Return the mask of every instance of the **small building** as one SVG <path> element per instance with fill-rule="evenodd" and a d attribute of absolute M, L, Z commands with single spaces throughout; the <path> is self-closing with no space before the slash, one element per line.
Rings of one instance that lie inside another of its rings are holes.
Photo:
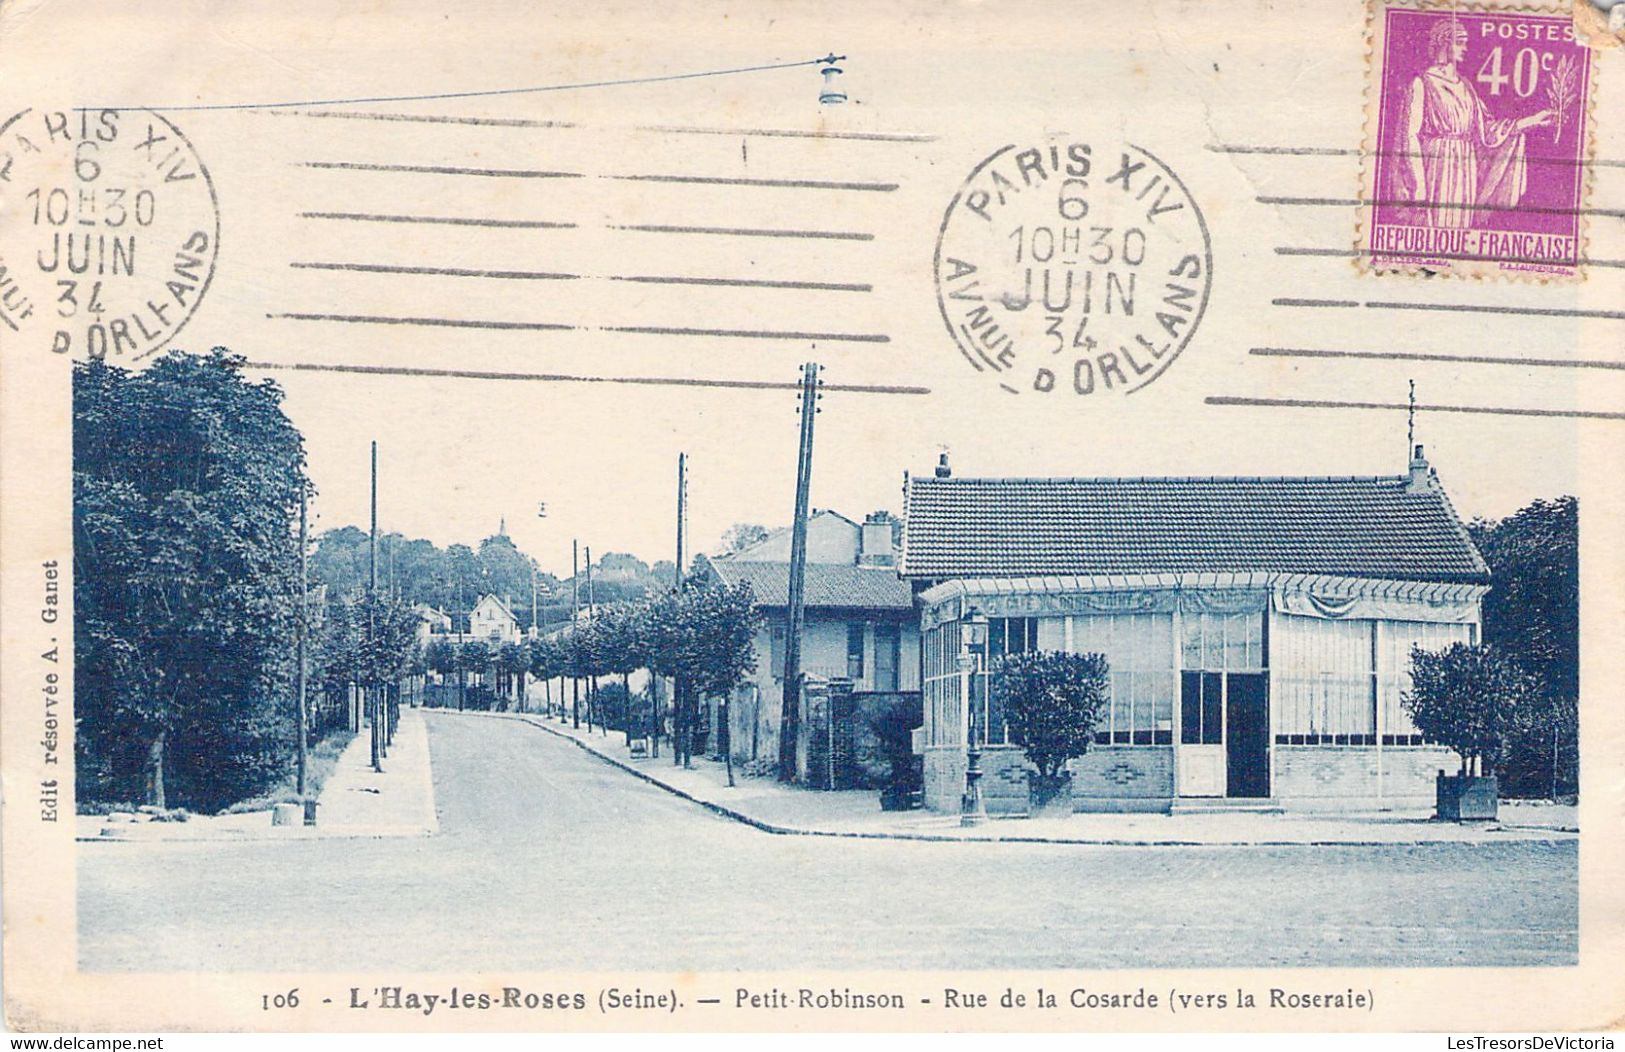
<path fill-rule="evenodd" d="M 866 726 L 856 727 L 857 753 L 872 753 L 877 746 L 866 740 L 867 726 L 881 711 L 900 706 L 917 715 L 919 703 L 919 631 L 913 591 L 897 574 L 893 519 L 877 514 L 861 525 L 827 510 L 809 518 L 808 558 L 805 569 L 801 669 L 814 682 L 837 684 L 836 695 L 844 699 L 850 691 L 853 719 Z M 744 549 L 709 561 L 709 572 L 725 587 L 749 583 L 765 618 L 755 641 L 757 669 L 731 698 L 730 726 L 733 758 L 740 763 L 776 764 L 778 756 L 789 595 L 789 530 L 781 530 Z M 873 778 L 851 771 L 822 779 L 838 785 L 865 784 Z M 718 715 L 712 709 L 710 747 L 720 751 Z M 829 725 L 833 708 L 821 717 L 828 735 L 850 731 Z"/>
<path fill-rule="evenodd" d="M 965 787 L 966 741 L 983 744 L 984 796 L 990 811 L 1020 811 L 1026 807 L 1026 763 L 988 689 L 989 665 L 1005 654 L 1033 649 L 1104 653 L 1110 666 L 1110 706 L 1087 755 L 1072 763 L 1074 803 L 1079 810 L 1151 810 L 1231 804 L 1320 810 L 1430 807 L 1437 770 L 1456 770 L 1455 755 L 1423 740 L 1402 709 L 1411 650 L 1479 640 L 1480 600 L 1488 589 L 1488 570 L 1418 446 L 1406 475 L 1369 477 L 1229 478 L 952 478 L 945 461 L 935 477 L 908 479 L 901 574 L 920 590 L 925 721 L 916 743 L 923 755 L 927 807 L 955 810 Z M 986 631 L 986 645 L 966 646 Z"/>
<path fill-rule="evenodd" d="M 470 637 L 498 644 L 520 641 L 519 621 L 507 603 L 493 594 L 486 594 L 479 599 L 470 614 L 469 621 L 470 626 L 469 633 Z"/>

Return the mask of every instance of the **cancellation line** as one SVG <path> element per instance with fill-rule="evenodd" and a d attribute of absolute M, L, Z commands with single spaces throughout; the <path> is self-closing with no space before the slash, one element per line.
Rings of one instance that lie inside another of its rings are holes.
<path fill-rule="evenodd" d="M 1433 352 L 1381 351 L 1267 347 L 1254 347 L 1249 350 L 1250 355 L 1269 357 L 1433 362 L 1455 364 L 1480 364 L 1525 367 L 1625 370 L 1625 361 L 1522 357 L 1508 357 L 1484 355 L 1458 355 Z"/>
<path fill-rule="evenodd" d="M 1442 404 L 1417 404 L 1413 406 L 1404 402 L 1376 402 L 1248 397 L 1240 396 L 1208 396 L 1204 400 L 1207 404 L 1221 406 L 1374 410 L 1499 415 L 1550 418 L 1625 420 L 1625 412 Z"/>

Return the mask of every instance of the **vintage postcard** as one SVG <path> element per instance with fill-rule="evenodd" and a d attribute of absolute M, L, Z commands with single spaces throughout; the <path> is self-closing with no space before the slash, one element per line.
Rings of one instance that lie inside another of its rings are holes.
<path fill-rule="evenodd" d="M 1625 1015 L 1621 656 L 1625 595 L 1625 50 L 1608 27 L 1625 4 L 1394 0 L 1252 1 L 536 5 L 405 0 L 318 9 L 248 0 L 0 1 L 0 675 L 5 1021 L 13 1031 L 1520 1031 L 1596 1048 Z"/>

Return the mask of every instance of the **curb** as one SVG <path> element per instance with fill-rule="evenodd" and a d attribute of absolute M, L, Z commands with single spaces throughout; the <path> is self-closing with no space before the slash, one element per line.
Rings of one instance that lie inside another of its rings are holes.
<path fill-rule="evenodd" d="M 983 835 L 957 836 L 927 833 L 839 831 L 782 826 L 760 820 L 722 804 L 697 797 L 609 754 L 600 751 L 587 742 L 553 728 L 525 713 L 466 712 L 459 714 L 517 720 L 570 743 L 598 760 L 628 773 L 645 782 L 721 816 L 771 835 L 948 843 L 1010 843 L 1126 847 L 1183 847 L 1206 848 L 1258 847 L 1401 847 L 1447 844 L 1480 845 L 1487 841 L 1416 839 L 1369 840 L 1282 840 L 1268 839 L 1217 841 L 1174 839 L 1075 838 L 1032 835 Z M 1501 843 L 1568 843 L 1574 836 L 1527 836 L 1506 840 Z"/>

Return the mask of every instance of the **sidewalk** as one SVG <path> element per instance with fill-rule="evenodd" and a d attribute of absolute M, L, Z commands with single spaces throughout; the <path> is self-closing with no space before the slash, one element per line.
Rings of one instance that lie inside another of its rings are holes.
<path fill-rule="evenodd" d="M 379 775 L 371 769 L 370 733 L 365 729 L 346 747 L 318 797 L 318 825 L 309 828 L 301 824 L 274 826 L 270 810 L 213 816 L 194 816 L 185 822 L 157 822 L 140 820 L 146 816 L 128 816 L 135 820 L 110 820 L 112 816 L 78 816 L 77 840 L 91 842 L 123 841 L 288 840 L 345 837 L 427 836 L 438 830 L 427 732 L 419 709 L 402 708 L 393 745 Z"/>
<path fill-rule="evenodd" d="M 567 723 L 534 715 L 478 713 L 473 715 L 522 721 L 571 742 L 618 768 L 727 817 L 774 834 L 944 841 L 1023 842 L 1126 846 L 1246 846 L 1331 845 L 1362 846 L 1434 843 L 1495 843 L 1516 840 L 1560 841 L 1578 838 L 1576 807 L 1510 801 L 1501 805 L 1501 822 L 1485 825 L 1433 821 L 1428 814 L 1391 812 L 1343 815 L 1239 814 L 1133 814 L 1079 813 L 1064 819 L 995 818 L 982 827 L 961 828 L 958 816 L 923 811 L 881 812 L 876 791 L 816 791 L 787 786 L 767 778 L 745 778 L 736 771 L 736 787 L 727 788 L 724 766 L 718 761 L 699 759 L 692 770 L 674 766 L 668 752 L 657 758 L 629 759 L 622 735 L 574 730 Z"/>

